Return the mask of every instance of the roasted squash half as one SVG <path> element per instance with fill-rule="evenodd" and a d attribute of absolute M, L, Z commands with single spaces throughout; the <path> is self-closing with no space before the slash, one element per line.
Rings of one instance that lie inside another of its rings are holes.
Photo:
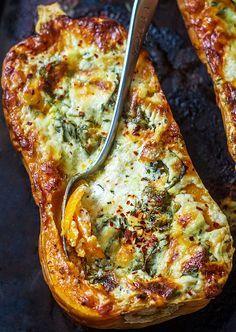
<path fill-rule="evenodd" d="M 13 144 L 21 153 L 30 177 L 34 198 L 40 209 L 41 223 L 39 246 L 40 259 L 45 279 L 56 301 L 76 320 L 82 324 L 98 328 L 123 328 L 142 327 L 164 321 L 202 308 L 221 291 L 231 270 L 233 250 L 230 232 L 226 218 L 204 187 L 191 162 L 178 127 L 173 117 L 147 53 L 142 51 L 139 58 L 122 119 L 113 149 L 103 168 L 85 181 L 81 182 L 68 201 L 65 218 L 61 221 L 61 203 L 66 184 L 72 175 L 87 168 L 99 152 L 109 129 L 126 45 L 126 30 L 116 22 L 105 18 L 88 18 L 77 20 L 67 17 L 56 4 L 46 7 L 39 6 L 40 17 L 36 27 L 37 33 L 12 48 L 4 60 L 2 80 L 4 112 Z M 62 236 L 65 240 L 66 252 L 63 247 Z"/>
<path fill-rule="evenodd" d="M 200 58 L 207 66 L 207 68 L 213 80 L 217 101 L 221 111 L 228 142 L 228 148 L 234 161 L 236 161 L 236 2 L 233 0 L 219 0 L 215 1 L 209 0 L 178 0 L 179 6 L 181 10 L 193 44 L 195 46 Z"/>

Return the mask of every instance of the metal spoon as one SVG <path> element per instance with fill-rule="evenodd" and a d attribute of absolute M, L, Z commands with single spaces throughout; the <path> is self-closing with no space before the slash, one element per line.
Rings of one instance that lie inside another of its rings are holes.
<path fill-rule="evenodd" d="M 124 63 L 117 95 L 117 97 L 112 120 L 108 135 L 102 148 L 97 158 L 88 168 L 85 172 L 75 174 L 68 182 L 64 195 L 62 205 L 62 220 L 64 220 L 66 203 L 73 189 L 80 180 L 86 178 L 99 169 L 104 163 L 108 156 L 115 138 L 123 109 L 126 97 L 128 93 L 134 71 L 145 35 L 150 24 L 156 8 L 158 0 L 135 0 L 132 11 L 128 35 L 127 46 L 124 59 Z M 67 253 L 65 239 L 63 236 L 63 244 L 66 255 Z"/>

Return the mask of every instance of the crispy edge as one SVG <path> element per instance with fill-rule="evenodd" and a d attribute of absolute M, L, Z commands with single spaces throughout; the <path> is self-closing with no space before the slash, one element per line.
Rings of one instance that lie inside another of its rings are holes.
<path fill-rule="evenodd" d="M 224 81 L 221 87 L 217 86 L 216 81 L 217 75 L 221 75 L 223 64 L 224 47 L 227 45 L 227 36 L 224 30 L 224 28 L 220 30 L 215 29 L 218 24 L 219 26 L 219 19 L 213 15 L 209 15 L 208 18 L 209 18 L 207 28 L 203 23 L 201 26 L 201 20 L 204 16 L 202 14 L 205 7 L 205 0 L 177 0 L 180 10 L 182 14 L 191 40 L 198 54 L 200 59 L 207 67 L 208 71 L 212 78 L 216 95 L 216 100 L 221 112 L 228 143 L 228 149 L 234 161 L 236 162 L 236 88 L 231 83 Z M 220 99 L 220 95 L 224 96 L 224 100 Z"/>

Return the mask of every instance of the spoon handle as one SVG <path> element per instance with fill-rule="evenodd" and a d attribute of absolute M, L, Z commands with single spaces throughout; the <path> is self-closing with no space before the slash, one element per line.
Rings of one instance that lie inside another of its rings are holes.
<path fill-rule="evenodd" d="M 132 11 L 130 25 L 128 35 L 127 46 L 125 54 L 123 67 L 118 92 L 111 124 L 106 140 L 97 158 L 84 173 L 75 174 L 69 181 L 64 194 L 62 206 L 62 218 L 64 218 L 66 204 L 71 192 L 80 179 L 84 179 L 99 169 L 103 164 L 107 158 L 112 147 L 116 135 L 124 105 L 126 97 L 128 93 L 130 85 L 139 54 L 145 35 L 153 17 L 158 0 L 135 0 Z"/>
<path fill-rule="evenodd" d="M 109 153 L 116 135 L 124 105 L 129 89 L 135 68 L 145 35 L 150 24 L 156 8 L 158 0 L 135 0 L 132 11 L 127 43 L 127 46 L 125 54 L 123 68 L 122 72 L 119 86 L 112 120 L 108 135 L 105 142 L 103 147 L 98 157 L 95 162 L 90 169 L 94 172 L 96 170 L 104 163 Z"/>

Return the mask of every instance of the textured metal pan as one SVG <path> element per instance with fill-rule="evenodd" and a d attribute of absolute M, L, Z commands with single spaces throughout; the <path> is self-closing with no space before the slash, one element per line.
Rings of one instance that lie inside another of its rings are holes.
<path fill-rule="evenodd" d="M 199 61 L 190 43 L 180 14 L 174 0 L 160 0 L 160 4 L 146 41 L 146 46 L 155 65 L 158 75 L 175 117 L 180 126 L 192 159 L 204 183 L 214 198 L 220 203 L 229 194 L 233 199 L 236 181 L 233 163 L 227 151 L 225 135 L 219 110 L 216 105 L 212 84 L 204 66 Z M 61 331 L 66 332 L 91 330 L 74 324 L 55 303 L 43 279 L 38 259 L 37 246 L 39 230 L 39 214 L 31 195 L 29 181 L 19 156 L 14 150 L 11 145 L 2 112 L 0 116 L 0 260 L 0 331 Z M 234 270 L 222 294 L 208 306 L 199 312 L 188 316 L 178 318 L 172 321 L 153 327 L 144 329 L 144 331 L 159 331 L 164 332 L 171 331 L 232 332 L 236 331 L 236 271 Z M 1 15 L 0 38 L 0 62 L 3 59 L 9 47 L 32 33 L 35 18 L 36 6 L 47 1 L 31 0 L 6 0 L 0 4 Z M 104 15 L 113 18 L 128 27 L 131 1 L 67 0 L 61 2 L 68 14 L 76 17 Z"/>

